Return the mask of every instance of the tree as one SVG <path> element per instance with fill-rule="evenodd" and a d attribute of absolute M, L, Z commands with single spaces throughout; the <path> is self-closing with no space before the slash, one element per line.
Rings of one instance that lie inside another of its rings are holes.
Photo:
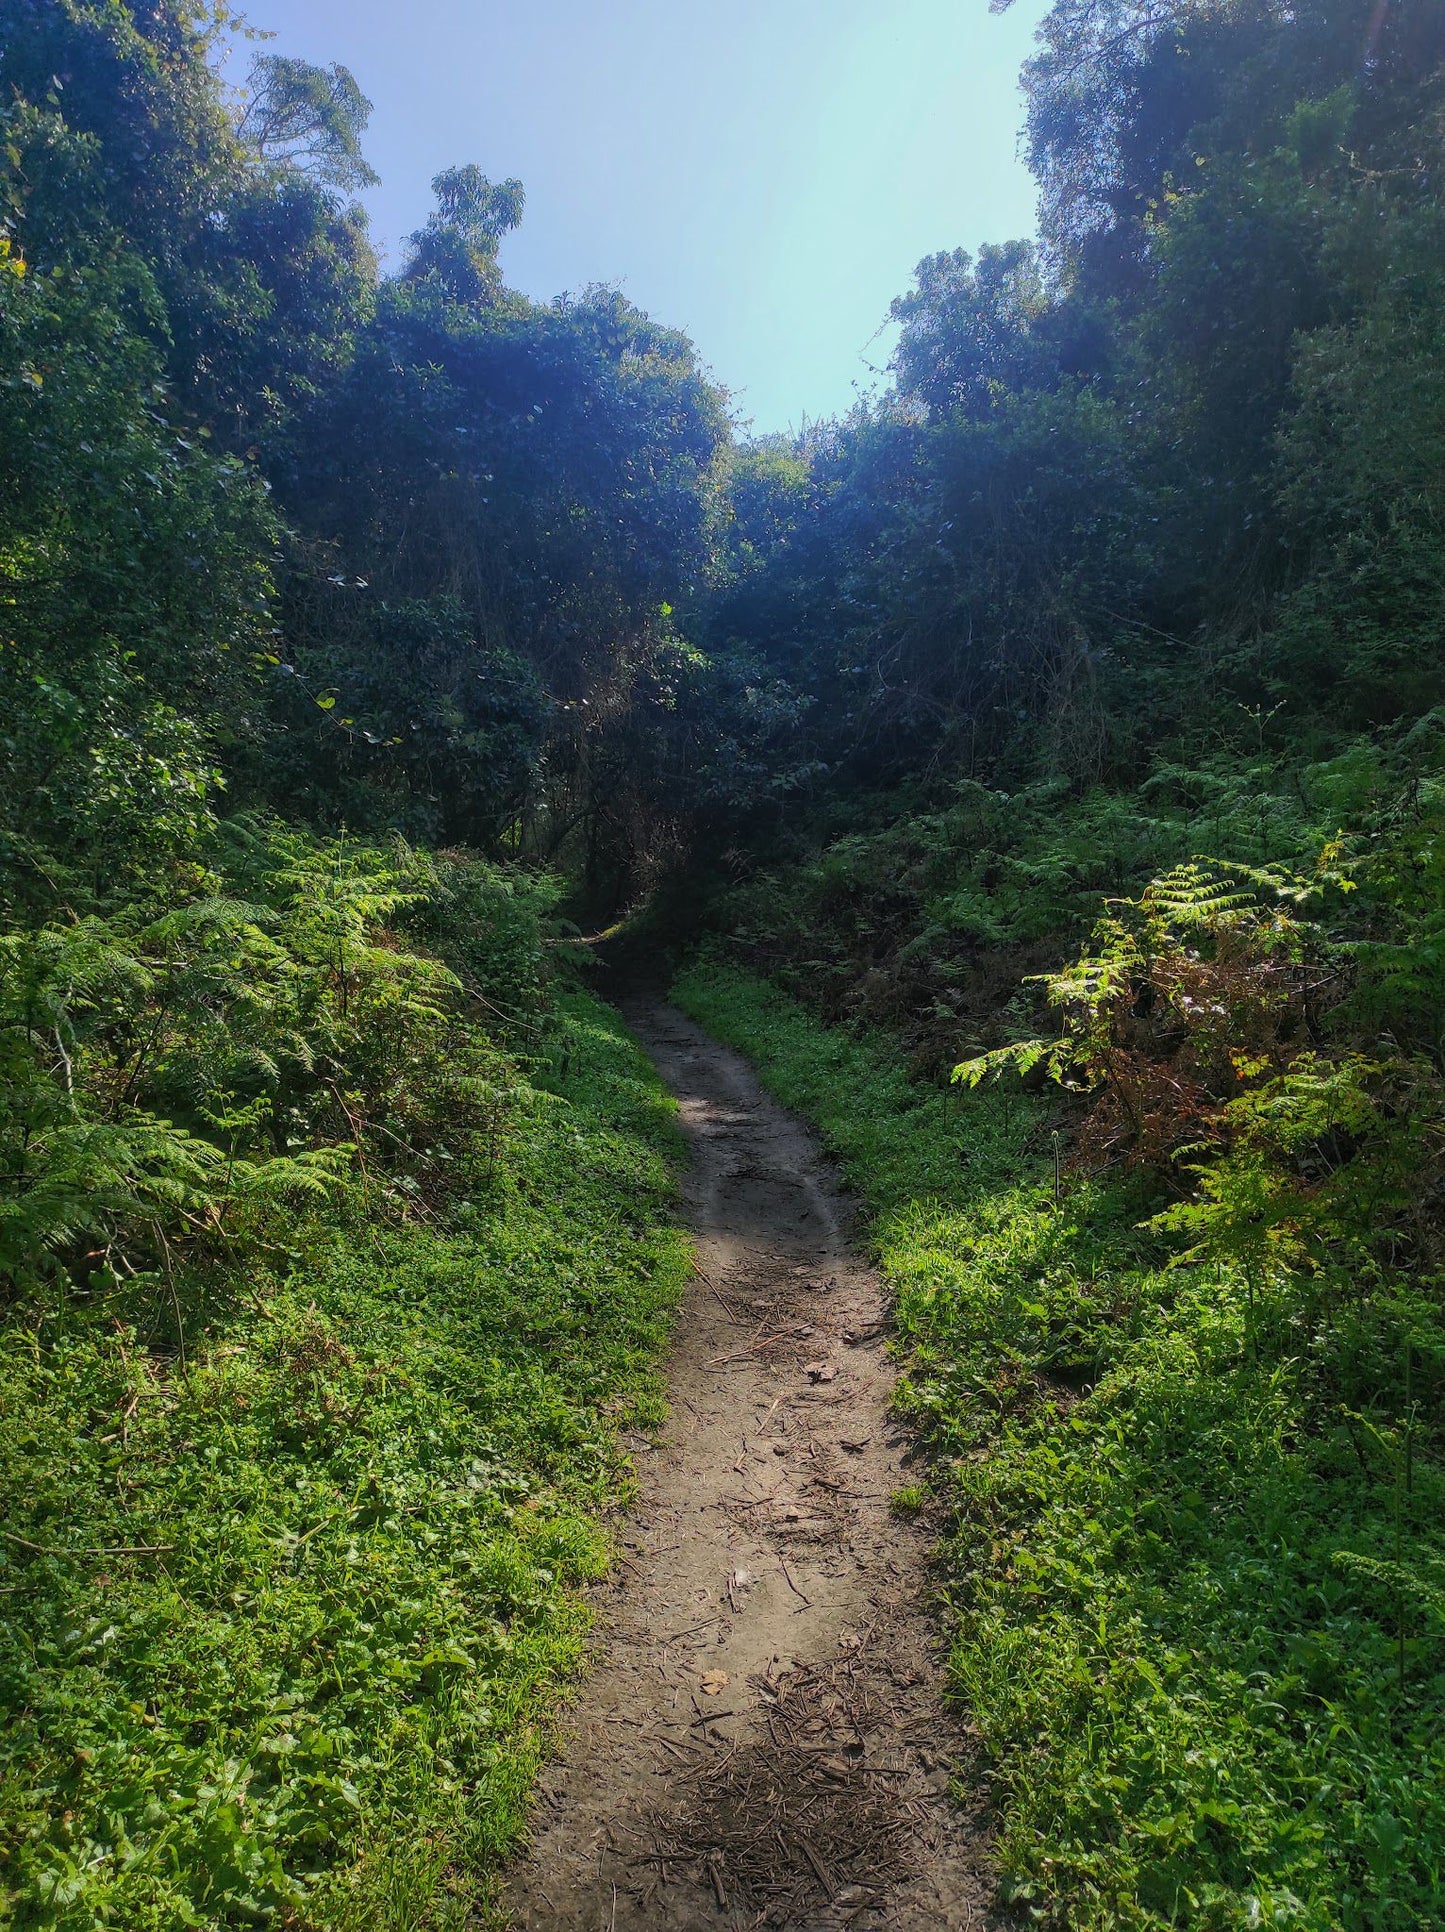
<path fill-rule="evenodd" d="M 348 191 L 376 184 L 379 179 L 362 155 L 361 139 L 373 108 L 348 69 L 336 63 L 325 69 L 294 57 L 264 55 L 253 64 L 248 86 L 248 100 L 238 122 L 239 133 L 263 160 L 305 171 L 326 186 Z"/>
<path fill-rule="evenodd" d="M 985 244 L 976 260 L 963 249 L 928 256 L 917 267 L 915 289 L 892 303 L 891 316 L 902 326 L 893 364 L 899 394 L 917 399 L 936 417 L 960 410 L 974 417 L 986 416 L 1002 396 L 1045 385 L 1057 368 L 1057 355 L 1046 331 L 1051 306 L 1035 248 L 1025 240 L 996 247 Z"/>
<path fill-rule="evenodd" d="M 503 291 L 497 255 L 502 239 L 520 224 L 526 196 L 521 182 L 513 178 L 493 185 L 474 163 L 440 172 L 431 183 L 438 205 L 425 227 L 411 236 L 413 255 L 406 274 L 415 282 L 434 281 L 450 300 L 462 305 L 495 302 Z"/>

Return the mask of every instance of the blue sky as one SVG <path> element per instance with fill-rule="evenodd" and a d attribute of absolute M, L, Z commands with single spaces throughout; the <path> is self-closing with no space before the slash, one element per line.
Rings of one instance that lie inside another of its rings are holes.
<path fill-rule="evenodd" d="M 1034 188 L 1017 155 L 1022 109 L 1017 80 L 1045 0 L 1020 0 L 1002 17 L 983 0 L 471 0 L 256 0 L 244 9 L 253 27 L 274 33 L 269 50 L 348 65 L 375 106 L 366 149 L 383 185 L 366 196 L 376 240 L 394 262 L 430 207 L 430 178 L 444 166 L 475 161 L 493 178 L 521 177 L 527 190 L 527 216 L 502 253 L 507 281 L 540 300 L 599 280 L 616 284 L 659 320 L 687 329 L 742 420 L 764 433 L 844 410 L 888 358 L 887 307 L 924 253 L 1032 232 Z M 229 71 L 239 81 L 249 56 L 240 48 Z"/>

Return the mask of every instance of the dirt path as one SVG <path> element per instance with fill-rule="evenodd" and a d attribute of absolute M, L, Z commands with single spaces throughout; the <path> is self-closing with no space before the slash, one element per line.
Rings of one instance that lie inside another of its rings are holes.
<path fill-rule="evenodd" d="M 951 1767 L 966 1760 L 965 1739 L 940 1707 L 941 1666 L 923 1606 L 927 1539 L 889 1514 L 889 1497 L 906 1480 L 901 1437 L 891 1423 L 879 1282 L 848 1249 L 849 1207 L 807 1130 L 766 1095 L 746 1064 L 668 1006 L 648 1004 L 626 1014 L 680 1102 L 695 1157 L 686 1186 L 700 1269 L 679 1322 L 669 1373 L 672 1419 L 659 1443 L 639 1442 L 642 1499 L 622 1538 L 624 1564 L 601 1597 L 601 1655 L 571 1712 L 567 1747 L 544 1781 L 532 1852 L 516 1871 L 508 1901 L 516 1927 L 606 1932 L 703 1932 L 704 1927 L 877 1928 L 907 1932 L 987 1925 L 986 1834 L 946 1796 Z"/>

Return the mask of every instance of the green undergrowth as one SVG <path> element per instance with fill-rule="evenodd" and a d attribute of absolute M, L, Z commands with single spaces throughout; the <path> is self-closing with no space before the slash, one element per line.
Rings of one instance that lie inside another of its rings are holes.
<path fill-rule="evenodd" d="M 917 798 L 846 798 L 764 867 L 718 891 L 710 926 L 729 935 L 730 957 L 784 987 L 830 1020 L 858 1022 L 901 1034 L 920 1058 L 958 1051 L 968 1040 L 996 1040 L 1000 1017 L 1028 1026 L 1028 975 L 1055 965 L 1062 949 L 1086 939 L 1106 898 L 1127 893 L 1205 850 L 1217 860 L 1254 867 L 1311 862 L 1338 839 L 1350 865 L 1385 857 L 1390 878 L 1361 877 L 1357 918 L 1363 933 L 1402 872 L 1430 882 L 1418 856 L 1438 817 L 1443 716 L 1434 712 L 1394 731 L 1304 751 L 1224 750 L 1196 765 L 1160 755 L 1138 788 L 1075 787 L 1056 773 L 1010 791 L 960 779 L 938 787 L 926 808 Z"/>
<path fill-rule="evenodd" d="M 773 985 L 709 961 L 684 972 L 675 995 L 693 1017 L 753 1059 L 773 1093 L 814 1121 L 872 1211 L 873 1241 L 895 1293 L 901 1403 L 931 1447 L 954 1694 L 979 1738 L 998 1814 L 1004 1893 L 1029 1919 L 1083 1929 L 1284 1926 L 1295 1932 L 1404 1932 L 1445 1923 L 1445 1549 L 1442 1545 L 1439 1283 L 1423 1283 L 1407 1307 L 1380 1281 L 1280 1274 L 1255 1301 L 1240 1264 L 1217 1252 L 1180 1266 L 1183 1243 L 1141 1225 L 1159 1205 L 1135 1179 L 1054 1178 L 1053 1118 L 1045 1098 L 992 1086 L 951 1098 L 906 1078 L 891 1037 L 831 1029 Z"/>
<path fill-rule="evenodd" d="M 18 1927 L 136 1932 L 265 1924 L 371 1932 L 469 1924 L 500 1857 L 516 1839 L 558 1688 L 578 1663 L 588 1616 L 582 1589 L 608 1562 L 607 1519 L 632 1480 L 617 1431 L 656 1422 L 662 1401 L 654 1364 L 688 1265 L 671 1210 L 677 1139 L 671 1103 L 613 1011 L 578 990 L 552 995 L 547 1054 L 509 1063 L 505 1126 L 449 1132 L 451 1179 L 427 1181 L 406 1213 L 380 1201 L 374 1165 L 321 1204 L 250 1232 L 243 1270 L 212 1270 L 204 1310 L 181 1281 L 189 1353 L 157 1339 L 171 1303 L 154 1278 L 50 1276 L 14 1309 L 0 1339 L 0 1488 L 3 1492 L 0 1803 L 5 1918 Z"/>

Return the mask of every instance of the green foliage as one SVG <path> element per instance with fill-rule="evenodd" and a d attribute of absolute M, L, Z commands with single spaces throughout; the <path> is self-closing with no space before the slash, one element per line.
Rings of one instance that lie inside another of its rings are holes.
<path fill-rule="evenodd" d="M 1053 1182 L 1043 1101 L 993 1086 L 955 1101 L 904 1078 L 893 1040 L 826 1029 L 777 990 L 715 962 L 689 970 L 676 991 L 689 1012 L 753 1057 L 774 1092 L 818 1123 L 873 1211 L 873 1240 L 895 1290 L 902 1405 L 934 1445 L 931 1487 L 949 1514 L 944 1554 L 954 1691 L 989 1755 L 1006 1895 L 1038 1921 L 1080 1928 L 1279 1927 L 1385 1932 L 1434 1922 L 1445 1845 L 1440 1511 L 1445 1498 L 1445 1441 L 1440 1432 L 1445 1316 L 1439 1265 L 1412 1277 L 1379 1199 L 1338 1189 L 1301 1246 L 1277 1249 L 1269 1278 L 1252 1273 L 1229 1228 L 1246 1183 L 1232 1161 L 1291 1184 L 1291 1165 L 1334 1133 L 1369 1147 L 1404 1131 L 1400 1092 L 1383 1099 L 1367 1065 L 1297 1058 L 1287 1078 L 1261 1085 L 1196 1210 L 1139 1227 L 1150 1198 L 1120 1174 Z"/>
<path fill-rule="evenodd" d="M 671 1220 L 671 1109 L 616 1021 L 548 970 L 559 882 L 517 863 L 520 846 L 645 851 L 655 791 L 640 781 L 623 813 L 605 793 L 617 742 L 646 735 L 688 656 L 670 619 L 688 581 L 705 569 L 721 411 L 687 344 L 604 291 L 539 310 L 500 287 L 496 246 L 521 213 L 521 187 L 447 170 L 409 276 L 381 285 L 360 212 L 339 197 L 371 179 L 359 145 L 369 106 L 346 70 L 264 57 L 242 102 L 219 79 L 226 7 L 66 3 L 12 7 L 0 47 L 0 793 L 0 1700 L 0 1918 L 31 1928 L 454 1925 L 473 1918 L 519 1829 L 556 1689 L 581 1658 L 583 1584 L 606 1565 L 605 1518 L 631 1482 L 616 1432 L 659 1416 L 654 1363 L 687 1262 Z M 397 831 L 507 852 L 511 865 L 403 846 Z"/>
<path fill-rule="evenodd" d="M 1116 901 L 1095 928 L 1089 951 L 1045 979 L 1049 1003 L 1063 1014 L 1067 1030 L 1060 1039 L 1012 1042 L 954 1068 L 952 1077 L 971 1087 L 1010 1068 L 1024 1075 L 1042 1065 L 1055 1080 L 1094 1088 L 1099 1096 L 1089 1124 L 1087 1151 L 1108 1157 L 1116 1151 L 1161 1170 L 1214 1140 L 1228 1117 L 1247 1106 L 1250 1087 L 1290 1066 L 1313 1020 L 1309 983 L 1321 953 L 1299 920 L 1277 909 L 1279 900 L 1302 901 L 1319 883 L 1194 860 L 1151 882 L 1139 899 Z"/>
<path fill-rule="evenodd" d="M 497 254 L 502 238 L 520 223 L 524 202 L 523 184 L 513 178 L 499 185 L 490 182 L 474 164 L 439 172 L 431 184 L 439 206 L 424 228 L 412 235 L 412 259 L 407 272 L 414 282 L 432 284 L 447 301 L 461 305 L 494 304 L 503 293 Z"/>
<path fill-rule="evenodd" d="M 286 626 L 295 646 L 272 680 L 285 738 L 270 749 L 284 787 L 302 778 L 309 809 L 404 827 L 414 836 L 535 850 L 548 863 L 582 857 L 604 897 L 603 865 L 622 874 L 614 899 L 628 897 L 629 867 L 647 855 L 649 825 L 671 808 L 672 715 L 688 656 L 672 619 L 691 577 L 705 570 L 722 415 L 684 337 L 658 327 L 610 290 L 595 290 L 547 308 L 459 293 L 430 270 L 386 287 L 348 373 L 298 428 L 279 494 L 311 534 L 288 579 Z M 291 675 L 337 699 L 336 717 L 322 730 Z M 269 793 L 277 783 L 268 764 L 253 782 Z"/>
<path fill-rule="evenodd" d="M 286 732 L 254 761 L 250 782 L 270 800 L 319 817 L 334 814 L 356 829 L 401 831 L 411 839 L 494 848 L 532 804 L 550 718 L 546 694 L 532 665 L 507 646 L 483 647 L 474 618 L 461 601 L 449 597 L 384 599 L 348 579 L 295 582 L 287 613 L 297 661 L 274 663 L 272 704 Z"/>
<path fill-rule="evenodd" d="M 328 185 L 346 190 L 377 184 L 378 178 L 362 157 L 361 138 L 372 109 L 349 70 L 335 63 L 327 70 L 291 56 L 264 55 L 254 61 L 248 82 L 246 106 L 237 126 L 241 137 L 254 145 L 260 156 L 303 168 Z"/>
<path fill-rule="evenodd" d="M 346 69 L 263 55 L 238 98 L 217 72 L 227 9 L 23 6 L 1 48 L 0 241 L 4 246 L 0 427 L 12 456 L 0 495 L 0 565 L 15 633 L 0 656 L 16 737 L 8 793 L 65 799 L 49 853 L 26 852 L 12 897 L 92 884 L 89 827 L 67 822 L 88 801 L 87 764 L 121 765 L 127 738 L 153 773 L 174 761 L 188 802 L 221 771 L 242 800 L 322 823 L 576 859 L 583 850 L 596 897 L 624 897 L 671 838 L 678 773 L 689 755 L 671 719 L 687 651 L 670 619 L 709 568 L 723 408 L 686 341 L 603 288 L 538 307 L 502 287 L 496 250 L 523 212 L 519 182 L 490 183 L 471 165 L 436 176 L 437 207 L 404 274 L 383 282 L 349 191 L 370 178 L 360 147 L 369 105 Z M 127 803 L 136 849 L 114 840 L 124 879 L 180 855 L 195 825 L 179 825 L 168 855 L 148 786 Z M 165 741 L 175 714 L 194 739 L 184 759 Z M 49 890 L 24 875 L 29 862 L 44 866 Z"/>
<path fill-rule="evenodd" d="M 239 465 L 168 421 L 159 358 L 129 312 L 149 287 L 138 263 L 122 260 L 97 267 L 0 274 L 0 430 L 10 454 L 0 492 L 0 574 L 6 589 L 4 644 L 0 659 L 5 725 L 0 741 L 6 847 L 0 891 L 33 903 L 44 891 L 42 858 L 10 871 L 18 846 L 45 827 L 52 863 L 120 883 L 174 860 L 203 826 L 215 759 L 204 717 L 236 705 L 247 656 L 265 633 L 274 522 L 259 486 Z"/>
<path fill-rule="evenodd" d="M 12 1916 L 38 1928 L 461 1923 L 517 1829 L 550 1688 L 578 1657 L 581 1582 L 605 1560 L 598 1519 L 627 1483 L 615 1426 L 657 1413 L 650 1367 L 683 1264 L 667 1222 L 667 1110 L 614 1025 L 549 971 L 559 906 L 611 915 L 677 873 L 741 955 L 838 1027 L 720 969 L 688 980 L 686 997 L 824 1126 L 873 1204 L 909 1363 L 904 1402 L 938 1449 L 960 1690 L 993 1757 L 1016 1900 L 1081 1927 L 1252 1924 L 1389 1932 L 1428 1922 L 1440 1896 L 1441 1143 L 1445 937 L 1441 764 L 1441 10 L 1435 0 L 1055 0 L 1025 78 L 1043 238 L 930 256 L 901 300 L 893 388 L 840 423 L 740 450 L 689 343 L 604 288 L 538 306 L 504 287 L 498 249 L 523 212 L 522 184 L 448 168 L 403 273 L 382 279 L 355 206 L 368 102 L 346 69 L 263 57 L 240 99 L 220 79 L 226 7 L 49 0 L 9 8 L 0 56 L 0 1466 L 6 1494 L 1 1833 Z M 1052 1093 L 931 1084 L 961 1057 Z M 1045 987 L 1064 1034 L 1050 1042 L 1024 982 Z"/>
<path fill-rule="evenodd" d="M 901 330 L 887 393 L 796 443 L 813 485 L 764 555 L 754 548 L 708 614 L 713 647 L 782 682 L 802 722 L 810 789 L 834 802 L 900 779 L 945 787 L 959 773 L 1012 792 L 1061 774 L 1076 788 L 1137 786 L 1161 751 L 1196 770 L 1216 759 L 1235 704 L 1288 719 L 1280 730 L 1344 736 L 1426 710 L 1440 700 L 1439 303 L 1442 17 L 1433 0 L 1335 0 L 1305 9 L 1260 0 L 1056 0 L 1025 73 L 1032 160 L 1041 185 L 1042 239 L 932 255 L 892 310 Z M 711 803 L 753 842 L 787 816 L 793 800 L 758 783 Z M 775 773 L 798 753 L 770 747 Z"/>
<path fill-rule="evenodd" d="M 267 1199 L 324 1194 L 353 1168 L 378 1213 L 446 1189 L 459 1140 L 497 1132 L 510 1078 L 484 1033 L 526 1026 L 542 1005 L 541 943 L 535 897 L 458 858 L 445 864 L 349 843 L 314 841 L 264 822 L 233 821 L 215 839 L 220 872 L 192 899 L 35 928 L 0 940 L 0 1033 L 6 1056 L 0 1115 L 0 1163 L 7 1181 L 0 1221 L 0 1274 L 22 1290 L 54 1273 L 54 1256 L 81 1281 L 96 1264 L 113 1273 L 172 1265 L 172 1254 L 218 1255 L 260 1232 L 254 1220 Z M 456 957 L 463 979 L 431 955 L 404 950 L 387 924 L 406 914 Z M 77 1245 L 83 1235 L 93 1245 L 82 1264 Z"/>
<path fill-rule="evenodd" d="M 1035 327 L 1048 313 L 1049 305 L 1036 251 L 1027 243 L 1015 242 L 998 247 L 984 245 L 977 262 L 964 250 L 928 257 L 917 267 L 917 288 L 893 303 L 892 317 L 902 325 L 894 363 L 900 395 L 922 402 L 934 415 L 946 417 L 955 411 L 985 417 L 1002 397 L 1045 384 L 1051 372 L 1048 343 L 1036 340 Z"/>
<path fill-rule="evenodd" d="M 556 1689 L 577 1664 L 587 1619 L 579 1587 L 606 1565 L 602 1518 L 631 1481 L 616 1430 L 657 1418 L 655 1359 L 688 1259 L 670 1220 L 676 1132 L 658 1083 L 612 1016 L 583 995 L 561 995 L 553 1011 L 566 1079 L 544 1051 L 519 1064 L 452 1024 L 463 995 L 438 960 L 404 952 L 376 923 L 421 906 L 474 974 L 488 956 L 477 915 L 507 896 L 452 869 L 444 888 L 418 863 L 307 843 L 264 827 L 245 833 L 234 863 L 257 902 L 208 900 L 123 935 L 97 921 L 16 943 L 6 957 L 6 1104 L 30 1109 L 25 1131 L 7 1115 L 4 1245 L 12 1304 L 0 1335 L 4 1746 L 0 1879 L 15 1924 L 41 1928 L 231 1926 L 285 1913 L 313 1926 L 459 1924 L 516 1838 Z M 144 1104 L 153 1093 L 187 1097 L 193 1127 L 167 1123 Z M 502 986 L 516 998 L 523 968 L 516 906 Z"/>

